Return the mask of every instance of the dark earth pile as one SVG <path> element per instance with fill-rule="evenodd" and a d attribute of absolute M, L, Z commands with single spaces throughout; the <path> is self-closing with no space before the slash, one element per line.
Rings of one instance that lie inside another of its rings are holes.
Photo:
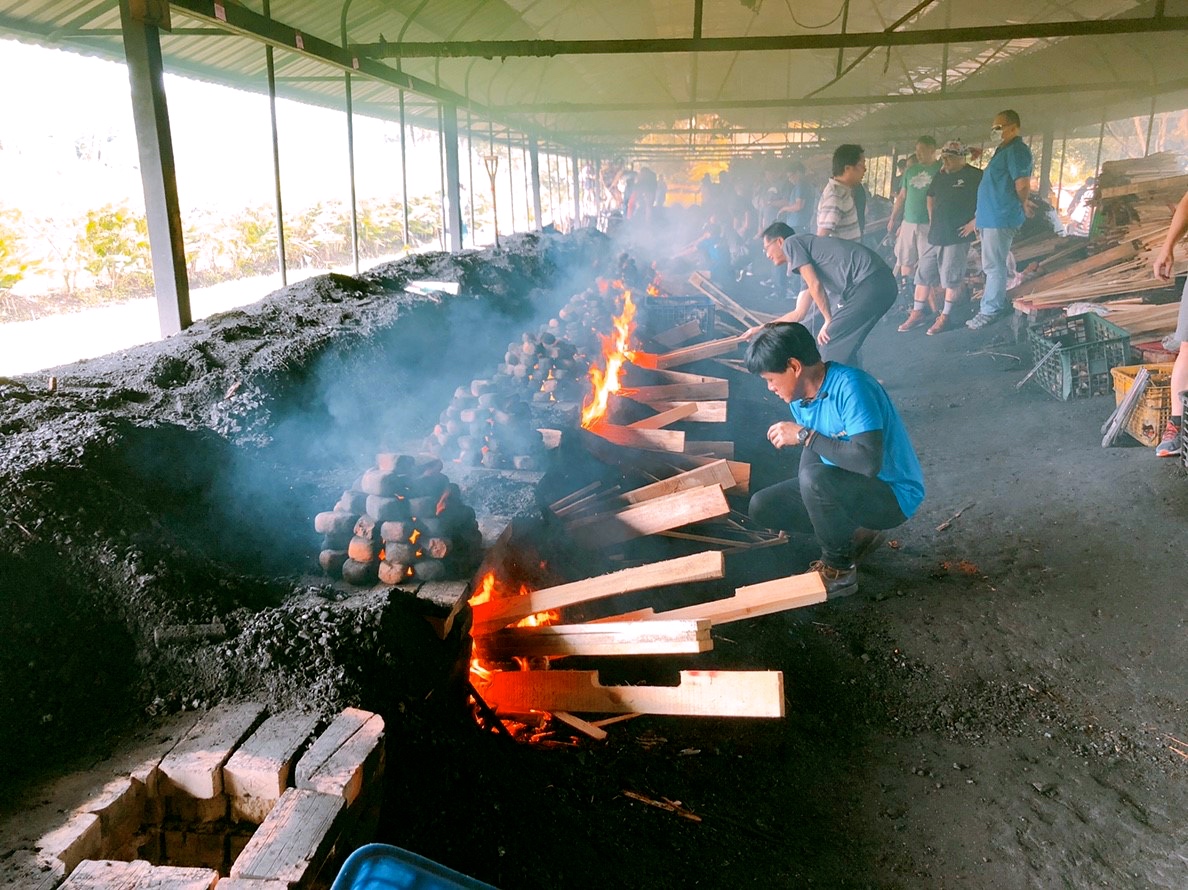
<path fill-rule="evenodd" d="M 784 671 L 788 717 L 782 721 L 725 721 L 646 717 L 613 726 L 601 745 L 555 733 L 552 746 L 522 745 L 479 731 L 462 711 L 423 706 L 451 653 L 407 629 L 418 624 L 409 601 L 377 593 L 348 598 L 300 576 L 317 549 L 308 520 L 380 451 L 425 433 L 456 387 L 496 364 L 517 332 L 537 327 L 529 290 L 586 261 L 588 245 L 525 239 L 507 255 L 418 259 L 352 279 L 327 279 L 290 289 L 159 345 L 57 371 L 63 390 L 51 397 L 34 378 L 2 383 L 0 603 L 11 646 L 0 647 L 3 751 L 10 765 L 82 764 L 133 719 L 261 690 L 272 699 L 378 707 L 389 721 L 388 796 L 379 837 L 504 887 L 767 887 L 878 888 L 1182 887 L 1187 884 L 1188 654 L 1182 623 L 1188 486 L 1183 471 L 1137 447 L 1098 448 L 1108 399 L 1061 403 L 1035 388 L 1014 389 L 1029 364 L 1004 327 L 925 338 L 879 326 L 865 356 L 900 408 L 924 463 L 929 495 L 919 513 L 862 569 L 860 593 L 847 600 L 714 629 L 715 649 L 695 666 Z M 735 440 L 759 487 L 791 471 L 796 455 L 772 453 L 762 433 L 783 412 L 758 382 L 711 363 L 689 369 L 731 378 L 730 431 L 702 435 Z M 731 586 L 803 570 L 813 552 L 804 541 L 728 559 Z M 458 481 L 479 513 L 513 515 L 534 509 L 531 484 L 490 475 Z M 441 301 L 401 293 L 400 276 L 468 279 L 462 293 L 500 307 L 482 316 L 477 299 Z M 690 659 L 641 659 L 613 668 L 622 675 L 663 683 Z M 606 568 L 594 554 L 555 554 L 557 568 L 593 574 Z M 699 820 L 642 803 L 624 792 L 675 803 Z M 417 378 L 418 399 L 401 398 L 401 381 Z M 571 484 L 593 468 L 567 467 Z"/>

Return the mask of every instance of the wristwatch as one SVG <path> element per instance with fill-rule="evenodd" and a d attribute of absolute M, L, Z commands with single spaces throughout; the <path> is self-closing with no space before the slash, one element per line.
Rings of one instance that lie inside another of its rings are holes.
<path fill-rule="evenodd" d="M 797 445 L 804 446 L 812 431 L 806 427 L 801 427 L 797 435 Z"/>

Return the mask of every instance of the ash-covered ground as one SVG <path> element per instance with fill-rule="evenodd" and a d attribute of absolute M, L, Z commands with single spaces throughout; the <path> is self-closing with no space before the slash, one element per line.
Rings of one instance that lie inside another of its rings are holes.
<path fill-rule="evenodd" d="M 493 336 L 489 355 L 463 300 L 455 309 L 401 294 L 393 270 L 288 292 L 145 351 L 57 371 L 63 389 L 51 398 L 34 379 L 2 383 L 3 619 L 17 645 L 1 649 L 5 761 L 32 768 L 87 763 L 143 716 L 262 690 L 278 700 L 375 705 L 389 718 L 388 797 L 379 837 L 503 887 L 782 887 L 877 888 L 1185 887 L 1188 878 L 1188 726 L 1184 613 L 1188 477 L 1140 447 L 1098 447 L 1109 399 L 1062 403 L 1033 386 L 1014 388 L 1031 363 L 1005 327 L 927 337 L 881 324 L 867 345 L 866 363 L 898 404 L 924 464 L 929 495 L 919 513 L 863 568 L 859 594 L 841 601 L 714 629 L 715 650 L 697 659 L 636 659 L 613 666 L 617 674 L 663 683 L 683 667 L 783 670 L 788 714 L 782 722 L 644 717 L 612 726 L 604 744 L 553 735 L 551 746 L 518 744 L 479 730 L 462 710 L 424 708 L 426 682 L 447 668 L 438 645 L 401 631 L 417 622 L 375 592 L 347 598 L 301 574 L 315 554 L 308 522 L 377 451 L 422 433 L 451 392 L 501 353 L 509 337 Z M 774 453 L 762 433 L 785 410 L 757 381 L 712 362 L 689 369 L 731 378 L 730 430 L 703 436 L 734 441 L 758 488 L 794 470 L 796 455 Z M 492 271 L 522 262 L 539 271 L 556 248 L 575 265 L 586 249 L 525 243 L 509 258 L 473 260 L 514 326 L 528 327 L 527 291 L 549 276 Z M 728 558 L 730 586 L 803 570 L 814 554 L 808 541 Z M 481 514 L 532 512 L 531 482 L 475 473 L 461 484 Z M 417 404 L 398 386 L 410 366 L 442 383 Z M 347 379 L 378 394 L 364 409 L 326 389 Z M 467 334 L 465 355 L 425 344 L 459 328 Z M 676 802 L 698 820 L 644 804 L 624 792 Z M 394 408 L 390 425 L 365 422 L 377 403 Z M 555 568 L 593 574 L 611 565 L 565 565 L 562 552 Z M 412 277 L 450 278 L 440 265 L 418 267 Z M 589 468 L 562 467 L 574 486 Z"/>

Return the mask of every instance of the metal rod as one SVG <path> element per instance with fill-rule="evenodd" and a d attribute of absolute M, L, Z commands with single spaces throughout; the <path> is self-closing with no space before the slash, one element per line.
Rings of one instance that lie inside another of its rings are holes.
<path fill-rule="evenodd" d="M 1151 101 L 1151 107 L 1146 135 L 1144 157 L 1149 156 L 1151 152 L 1151 143 L 1156 105 L 1156 96 L 1152 94 Z"/>
<path fill-rule="evenodd" d="M 279 137 L 276 103 L 276 86 L 274 56 L 274 48 L 270 45 L 265 45 L 265 54 L 270 116 L 272 151 L 274 175 L 275 206 L 277 233 L 277 247 L 278 265 L 282 286 L 287 286 L 287 264 L 285 246 L 281 170 L 280 166 Z M 263 15 L 270 18 L 270 0 L 263 0 Z"/>
<path fill-rule="evenodd" d="M 473 134 L 471 113 L 467 110 L 467 156 L 469 203 L 471 247 L 477 247 L 475 221 L 475 204 L 474 175 Z"/>
<path fill-rule="evenodd" d="M 403 230 L 403 237 L 406 249 L 411 246 L 411 237 L 409 229 L 410 219 L 408 193 L 405 104 L 404 91 L 400 89 L 399 94 L 400 151 L 402 196 Z"/>
<path fill-rule="evenodd" d="M 1095 170 L 1095 178 L 1100 177 L 1100 173 L 1102 160 L 1102 153 L 1106 123 L 1106 112 L 1103 110 L 1099 133 L 1099 137 L 1094 168 Z"/>
<path fill-rule="evenodd" d="M 991 42 L 1025 39 L 1044 39 L 1131 34 L 1162 33 L 1188 30 L 1188 16 L 1164 16 L 1096 19 L 951 28 L 763 36 L 753 36 L 572 40 L 480 40 L 357 44 L 355 50 L 376 59 L 391 57 L 410 58 L 461 57 L 501 58 L 514 57 L 553 57 L 562 55 L 687 53 L 692 52 L 731 52 L 889 47 Z"/>
<path fill-rule="evenodd" d="M 354 144 L 352 86 L 350 73 L 345 73 L 344 78 L 347 129 L 348 171 L 350 203 L 351 243 L 354 272 L 358 276 L 360 269 L 357 204 L 356 191 Z"/>
<path fill-rule="evenodd" d="M 447 249 L 446 238 L 448 230 L 446 190 L 445 153 L 443 110 L 440 102 L 437 107 L 437 115 L 438 121 L 437 132 L 439 148 L 439 181 L 441 188 L 440 193 L 442 199 L 440 203 L 441 217 L 441 230 L 438 243 L 443 251 Z"/>
<path fill-rule="evenodd" d="M 509 208 L 511 232 L 516 232 L 514 190 L 514 172 L 512 160 L 512 138 L 510 130 L 507 135 L 508 165 L 509 195 Z"/>

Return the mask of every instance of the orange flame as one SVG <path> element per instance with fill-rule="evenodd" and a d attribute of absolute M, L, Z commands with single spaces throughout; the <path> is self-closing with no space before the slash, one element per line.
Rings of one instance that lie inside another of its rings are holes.
<path fill-rule="evenodd" d="M 439 515 L 444 512 L 448 504 L 450 493 L 448 489 L 441 495 L 436 507 L 435 515 Z"/>
<path fill-rule="evenodd" d="M 624 303 L 622 313 L 614 318 L 614 336 L 605 338 L 603 348 L 606 370 L 602 371 L 595 365 L 590 365 L 589 376 L 594 388 L 589 402 L 583 407 L 581 425 L 589 429 L 605 416 L 610 395 L 622 390 L 621 379 L 622 368 L 625 363 L 634 359 L 635 353 L 630 348 L 636 310 L 630 291 L 624 291 Z"/>
<path fill-rule="evenodd" d="M 490 572 L 485 575 L 480 583 L 480 590 L 470 598 L 469 603 L 472 607 L 482 603 L 489 602 L 493 597 L 496 582 L 496 578 L 494 572 Z"/>
<path fill-rule="evenodd" d="M 415 543 L 421 535 L 421 530 L 418 528 L 413 531 L 409 539 L 409 543 Z"/>
<path fill-rule="evenodd" d="M 649 284 L 646 289 L 647 294 L 654 297 L 657 297 L 661 295 L 660 289 L 653 284 Z"/>

